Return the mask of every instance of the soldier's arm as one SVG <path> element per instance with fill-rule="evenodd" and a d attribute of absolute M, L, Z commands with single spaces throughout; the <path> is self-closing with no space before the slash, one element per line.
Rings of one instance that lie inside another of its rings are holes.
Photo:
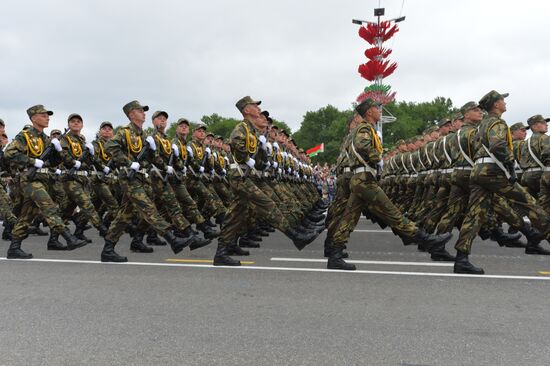
<path fill-rule="evenodd" d="M 546 167 L 550 167 L 550 138 L 548 135 L 544 134 L 540 137 L 539 144 L 540 142 L 541 160 L 541 161 Z"/>
<path fill-rule="evenodd" d="M 231 150 L 236 159 L 238 163 L 244 163 L 248 160 L 249 156 L 248 152 L 246 148 L 246 131 L 241 123 L 234 128 L 230 136 L 230 142 Z"/>
<path fill-rule="evenodd" d="M 373 167 L 380 161 L 380 154 L 374 147 L 372 141 L 371 130 L 370 126 L 364 126 L 358 128 L 354 137 L 354 146 L 357 153 L 368 163 Z"/>
<path fill-rule="evenodd" d="M 106 151 L 111 157 L 113 159 L 113 163 L 118 167 L 128 167 L 133 161 L 128 158 L 128 154 L 125 141 L 124 132 L 124 128 L 120 128 L 118 132 L 106 143 L 104 147 Z"/>
<path fill-rule="evenodd" d="M 76 157 L 75 159 L 70 152 L 70 148 L 69 143 L 66 137 L 60 140 L 62 150 L 59 154 L 63 165 L 66 169 L 71 169 L 75 164 Z"/>
<path fill-rule="evenodd" d="M 513 162 L 513 155 L 512 151 L 508 146 L 507 141 L 508 127 L 504 121 L 499 121 L 494 123 L 487 132 L 489 144 L 488 148 L 494 155 L 497 159 L 505 165 Z"/>
<path fill-rule="evenodd" d="M 19 169 L 23 169 L 29 166 L 33 166 L 36 160 L 27 156 L 27 148 L 26 143 L 23 136 L 20 134 L 16 136 L 12 142 L 8 144 L 4 152 L 4 158 L 10 162 L 10 164 Z"/>

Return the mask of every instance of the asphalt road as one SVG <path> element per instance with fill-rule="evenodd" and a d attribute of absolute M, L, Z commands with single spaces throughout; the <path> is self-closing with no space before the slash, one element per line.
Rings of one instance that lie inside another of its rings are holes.
<path fill-rule="evenodd" d="M 496 243 L 476 240 L 472 261 L 486 270 L 487 276 L 454 276 L 450 265 L 430 261 L 428 256 L 402 244 L 394 235 L 362 220 L 348 245 L 352 260 L 358 260 L 356 272 L 328 272 L 321 253 L 325 233 L 300 253 L 281 233 L 274 233 L 247 257 L 241 258 L 247 263 L 239 268 L 215 268 L 208 263 L 215 250 L 215 244 L 191 253 L 187 250 L 176 256 L 166 247 L 156 247 L 153 254 L 130 253 L 128 236 L 122 239 L 116 250 L 130 258 L 128 264 L 103 264 L 98 261 L 103 241 L 91 230 L 86 232 L 95 242 L 73 252 L 47 252 L 46 237 L 32 237 L 23 242 L 23 248 L 33 253 L 36 259 L 31 261 L 0 260 L 0 365 L 403 365 L 550 365 L 550 257 L 524 255 L 521 249 L 500 248 Z M 4 241 L 0 246 L 2 257 L 9 244 Z M 446 247 L 452 248 L 456 235 Z"/>

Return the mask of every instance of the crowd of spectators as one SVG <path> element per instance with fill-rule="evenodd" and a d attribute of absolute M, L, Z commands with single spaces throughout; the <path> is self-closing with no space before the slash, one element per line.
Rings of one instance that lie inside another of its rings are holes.
<path fill-rule="evenodd" d="M 336 179 L 335 166 L 333 163 L 330 167 L 327 163 L 322 164 L 317 163 L 314 168 L 314 172 L 316 179 L 317 184 L 317 188 L 319 192 L 322 196 L 325 201 L 329 203 L 334 199 L 336 188 Z"/>

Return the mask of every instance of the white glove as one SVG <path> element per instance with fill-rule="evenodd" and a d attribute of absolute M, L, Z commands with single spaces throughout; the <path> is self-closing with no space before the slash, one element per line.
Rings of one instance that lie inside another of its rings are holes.
<path fill-rule="evenodd" d="M 94 146 L 90 143 L 88 143 L 85 145 L 91 155 L 94 155 L 95 151 Z"/>
<path fill-rule="evenodd" d="M 174 170 L 172 166 L 167 166 L 166 170 L 167 174 L 171 175 L 174 174 Z"/>
<path fill-rule="evenodd" d="M 280 168 L 279 167 L 277 171 L 278 173 L 279 174 L 281 175 L 282 173 L 282 169 Z"/>
<path fill-rule="evenodd" d="M 227 163 L 228 165 L 229 163 L 229 159 L 226 155 L 226 157 L 224 157 L 224 159 Z"/>
<path fill-rule="evenodd" d="M 265 145 L 267 141 L 265 136 L 263 135 L 262 134 L 259 138 L 259 140 L 262 146 Z"/>
<path fill-rule="evenodd" d="M 273 145 L 273 147 L 277 149 L 278 151 L 279 147 L 279 144 L 276 142 L 274 142 Z"/>
<path fill-rule="evenodd" d="M 287 174 L 288 172 L 290 174 L 292 171 L 293 170 L 289 167 L 287 170 Z"/>
<path fill-rule="evenodd" d="M 62 149 L 60 142 L 57 138 L 53 138 L 51 141 L 51 142 L 54 146 L 55 150 L 59 152 L 63 150 Z"/>
<path fill-rule="evenodd" d="M 176 144 L 172 144 L 172 151 L 174 152 L 174 156 L 179 157 L 180 155 L 180 150 Z"/>
<path fill-rule="evenodd" d="M 216 152 L 214 152 L 213 155 L 216 160 L 218 159 L 218 156 Z"/>
<path fill-rule="evenodd" d="M 61 175 L 61 170 L 60 169 L 56 169 L 55 172 L 56 175 Z"/>
<path fill-rule="evenodd" d="M 44 161 L 39 159 L 35 159 L 34 166 L 39 169 L 43 167 L 44 163 Z"/>
<path fill-rule="evenodd" d="M 200 166 L 199 168 L 199 172 L 202 173 L 204 173 L 205 169 L 203 166 Z"/>
<path fill-rule="evenodd" d="M 250 167 L 252 169 L 254 168 L 255 164 L 255 160 L 251 158 L 249 158 L 249 159 L 246 163 L 246 165 Z"/>
<path fill-rule="evenodd" d="M 130 168 L 136 171 L 137 171 L 140 169 L 140 165 L 139 162 L 132 162 L 130 166 Z"/>
<path fill-rule="evenodd" d="M 264 169 L 268 169 L 271 165 L 271 164 L 268 160 L 266 163 L 266 168 Z"/>
<path fill-rule="evenodd" d="M 266 145 L 268 153 L 270 154 L 268 155 L 271 155 L 273 151 L 273 147 L 271 143 L 268 142 Z"/>
<path fill-rule="evenodd" d="M 106 175 L 110 173 L 110 168 L 107 166 L 106 165 L 103 169 L 104 174 Z"/>
<path fill-rule="evenodd" d="M 211 176 L 214 176 L 215 175 L 215 171 L 213 168 L 210 172 Z"/>
<path fill-rule="evenodd" d="M 304 175 L 304 179 L 307 180 L 308 178 L 308 176 L 306 175 Z"/>
<path fill-rule="evenodd" d="M 278 168 L 278 162 L 274 161 L 276 162 L 273 162 L 273 166 L 275 170 L 276 169 Z"/>
<path fill-rule="evenodd" d="M 227 174 L 226 169 L 222 169 L 222 174 L 225 175 Z"/>
<path fill-rule="evenodd" d="M 287 158 L 288 155 L 287 152 L 283 152 L 282 155 L 284 158 Z"/>
<path fill-rule="evenodd" d="M 81 166 L 81 162 L 77 160 L 74 161 L 74 165 L 73 167 L 78 170 L 78 168 L 79 170 Z"/>
<path fill-rule="evenodd" d="M 156 144 L 154 138 L 152 136 L 148 136 L 146 139 L 147 144 L 148 143 L 151 150 L 156 151 Z"/>
<path fill-rule="evenodd" d="M 190 157 L 194 157 L 193 151 L 191 147 L 189 146 L 187 146 L 187 151 Z"/>
<path fill-rule="evenodd" d="M 182 170 L 182 171 L 185 175 L 187 171 L 187 167 L 185 165 Z"/>
<path fill-rule="evenodd" d="M 205 151 L 208 155 L 209 158 L 211 154 L 211 150 L 208 146 L 207 148 L 206 146 Z"/>

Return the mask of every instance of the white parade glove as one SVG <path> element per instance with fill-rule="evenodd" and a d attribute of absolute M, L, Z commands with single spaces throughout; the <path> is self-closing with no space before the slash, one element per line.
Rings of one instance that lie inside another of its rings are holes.
<path fill-rule="evenodd" d="M 90 143 L 88 143 L 85 145 L 91 155 L 94 155 L 95 151 L 94 146 Z"/>
<path fill-rule="evenodd" d="M 211 154 L 211 150 L 208 146 L 207 148 L 206 146 L 205 151 L 208 155 L 209 158 Z"/>
<path fill-rule="evenodd" d="M 202 166 L 200 166 L 199 171 L 200 173 L 204 173 L 205 168 Z"/>
<path fill-rule="evenodd" d="M 226 155 L 226 157 L 224 157 L 224 159 L 228 165 L 229 163 L 229 159 Z"/>
<path fill-rule="evenodd" d="M 218 156 L 216 152 L 214 152 L 213 155 L 216 160 L 218 159 Z"/>
<path fill-rule="evenodd" d="M 152 136 L 148 136 L 146 139 L 147 144 L 148 143 L 151 150 L 156 151 L 156 144 L 154 138 Z"/>
<path fill-rule="evenodd" d="M 225 175 L 227 174 L 226 169 L 222 169 L 222 174 Z"/>
<path fill-rule="evenodd" d="M 261 145 L 265 145 L 267 141 L 265 136 L 263 135 L 262 134 L 259 138 L 259 140 L 261 144 Z"/>
<path fill-rule="evenodd" d="M 282 155 L 284 158 L 287 158 L 288 154 L 287 152 L 283 152 Z"/>
<path fill-rule="evenodd" d="M 191 147 L 189 146 L 187 146 L 187 151 L 190 157 L 194 157 L 193 151 Z"/>
<path fill-rule="evenodd" d="M 274 141 L 273 146 L 275 149 L 279 149 L 279 146 L 277 142 L 275 142 Z"/>
<path fill-rule="evenodd" d="M 175 156 L 178 157 L 180 156 L 179 149 L 177 145 L 176 144 L 172 144 L 172 149 Z"/>
<path fill-rule="evenodd" d="M 246 165 L 250 167 L 252 169 L 254 168 L 255 164 L 255 160 L 251 158 L 249 158 L 249 159 L 246 163 Z"/>
<path fill-rule="evenodd" d="M 210 172 L 211 176 L 214 176 L 215 175 L 215 171 L 213 168 Z"/>
<path fill-rule="evenodd" d="M 34 166 L 39 169 L 43 167 L 44 163 L 44 161 L 39 159 L 35 159 Z"/>
<path fill-rule="evenodd" d="M 51 142 L 54 146 L 55 150 L 59 152 L 63 150 L 62 149 L 60 142 L 57 138 L 53 138 L 51 141 Z"/>
<path fill-rule="evenodd" d="M 308 178 L 308 176 L 306 175 L 304 175 L 304 179 L 307 180 Z"/>
<path fill-rule="evenodd" d="M 276 162 L 273 162 L 273 166 L 275 170 L 276 169 L 278 168 L 278 162 L 274 161 Z"/>
<path fill-rule="evenodd" d="M 264 169 L 268 169 L 271 165 L 271 164 L 268 160 L 266 163 L 266 168 Z"/>
<path fill-rule="evenodd" d="M 79 170 L 81 166 L 81 162 L 77 160 L 74 161 L 74 165 L 73 167 L 78 170 L 78 168 Z"/>
<path fill-rule="evenodd" d="M 187 167 L 185 165 L 182 170 L 182 171 L 185 175 L 187 171 Z"/>
<path fill-rule="evenodd" d="M 137 171 L 140 169 L 140 165 L 139 162 L 132 162 L 130 166 L 130 168 L 136 171 Z"/>
<path fill-rule="evenodd" d="M 103 169 L 104 174 L 106 175 L 110 173 L 110 168 L 107 166 L 106 165 Z"/>
<path fill-rule="evenodd" d="M 292 171 L 293 170 L 289 167 L 287 170 L 287 174 L 288 172 L 290 174 Z"/>
<path fill-rule="evenodd" d="M 174 174 L 174 170 L 172 166 L 167 166 L 166 170 L 167 174 L 171 175 Z"/>
<path fill-rule="evenodd" d="M 277 171 L 278 173 L 279 174 L 281 175 L 282 173 L 282 169 L 280 168 L 279 167 Z"/>
<path fill-rule="evenodd" d="M 269 155 L 272 155 L 273 151 L 273 147 L 272 144 L 268 142 L 266 145 L 267 151 Z"/>
<path fill-rule="evenodd" d="M 61 170 L 60 169 L 56 169 L 55 172 L 56 175 L 61 175 Z"/>

